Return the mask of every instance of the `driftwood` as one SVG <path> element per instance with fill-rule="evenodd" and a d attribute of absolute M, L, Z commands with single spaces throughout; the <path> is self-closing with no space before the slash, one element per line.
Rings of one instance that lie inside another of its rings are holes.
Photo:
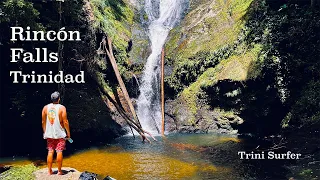
<path fill-rule="evenodd" d="M 108 58 L 110 61 L 115 73 L 121 89 L 128 104 L 134 120 L 131 119 L 127 114 L 124 109 L 117 104 L 110 96 L 104 88 L 103 85 L 98 83 L 101 92 L 108 97 L 109 100 L 113 103 L 117 110 L 120 114 L 126 121 L 128 125 L 137 131 L 140 135 L 143 141 L 145 140 L 149 142 L 151 142 L 146 136 L 145 134 L 148 134 L 152 139 L 156 141 L 156 140 L 152 135 L 152 134 L 144 130 L 141 125 L 135 111 L 128 93 L 125 86 L 118 69 L 113 53 L 111 40 L 107 37 L 107 42 L 104 36 L 98 50 L 97 51 L 99 54 L 106 53 Z M 107 49 L 107 44 L 108 42 L 108 47 Z"/>

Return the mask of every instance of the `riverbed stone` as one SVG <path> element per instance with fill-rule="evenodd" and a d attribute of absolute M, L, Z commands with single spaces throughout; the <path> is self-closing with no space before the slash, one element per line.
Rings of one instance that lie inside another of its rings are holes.
<path fill-rule="evenodd" d="M 62 170 L 64 173 L 64 175 L 57 175 L 58 170 L 56 169 L 58 168 L 53 168 L 53 173 L 52 175 L 48 175 L 48 169 L 46 168 L 41 169 L 34 172 L 34 174 L 36 178 L 36 180 L 78 180 L 81 174 L 82 173 L 73 168 L 67 167 L 63 167 Z"/>

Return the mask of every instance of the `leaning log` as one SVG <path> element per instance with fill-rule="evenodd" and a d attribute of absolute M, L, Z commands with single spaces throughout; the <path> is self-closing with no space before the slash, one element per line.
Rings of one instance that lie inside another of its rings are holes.
<path fill-rule="evenodd" d="M 97 84 L 101 93 L 108 98 L 108 99 L 115 107 L 119 113 L 127 123 L 127 124 L 138 132 L 141 137 L 143 141 L 145 140 L 149 142 L 151 142 L 145 135 L 144 133 L 148 134 L 153 140 L 157 141 L 152 135 L 152 134 L 146 131 L 140 127 L 139 126 L 135 121 L 133 121 L 122 107 L 118 105 L 118 103 L 109 95 L 107 91 L 104 87 L 102 83 L 101 84 L 99 80 L 97 80 L 97 77 L 94 77 Z M 106 104 L 107 106 L 107 103 Z"/>
<path fill-rule="evenodd" d="M 128 93 L 123 81 L 119 72 L 117 64 L 113 55 L 112 44 L 111 40 L 108 36 L 107 39 L 109 49 L 107 49 L 106 44 L 107 43 L 104 43 L 104 47 L 105 49 L 112 66 L 116 75 L 116 77 L 119 83 L 121 89 L 128 104 L 133 117 L 136 122 L 140 127 L 141 129 L 141 125 L 139 120 L 137 116 L 134 108 Z M 106 40 L 102 41 L 105 42 L 105 41 Z"/>
<path fill-rule="evenodd" d="M 111 40 L 108 37 L 106 42 L 105 36 L 100 44 L 100 48 L 96 51 L 101 54 L 105 52 L 106 52 L 107 55 L 110 61 L 115 73 L 121 89 L 128 104 L 134 120 L 133 120 L 128 116 L 123 108 L 122 108 L 110 97 L 105 89 L 102 84 L 98 83 L 101 92 L 108 97 L 108 98 L 115 106 L 117 110 L 124 119 L 125 119 L 129 126 L 136 130 L 140 135 L 143 141 L 145 140 L 151 143 L 151 142 L 145 135 L 145 133 L 149 135 L 152 139 L 156 141 L 156 140 L 152 135 L 152 134 L 148 132 L 143 129 L 137 116 L 130 98 L 126 88 L 119 72 L 113 53 Z M 106 45 L 106 44 L 108 43 L 108 49 Z"/>
<path fill-rule="evenodd" d="M 162 124 L 161 132 L 162 136 L 164 136 L 165 126 L 165 118 L 164 114 L 165 110 L 164 103 L 164 60 L 165 62 L 164 57 L 164 48 L 162 49 L 161 60 L 161 109 L 162 121 L 161 125 Z"/>

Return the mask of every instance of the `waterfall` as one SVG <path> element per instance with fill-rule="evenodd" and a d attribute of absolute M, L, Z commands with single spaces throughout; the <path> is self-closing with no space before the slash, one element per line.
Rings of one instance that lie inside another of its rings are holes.
<path fill-rule="evenodd" d="M 187 0 L 145 0 L 144 9 L 148 18 L 148 33 L 151 44 L 151 53 L 147 60 L 141 82 L 140 87 L 140 94 L 138 98 L 137 105 L 137 114 L 142 126 L 145 130 L 149 131 L 154 134 L 156 131 L 156 126 L 160 127 L 161 116 L 160 97 L 160 77 L 159 79 L 160 67 L 161 51 L 163 46 L 170 31 L 180 20 L 187 4 Z"/>

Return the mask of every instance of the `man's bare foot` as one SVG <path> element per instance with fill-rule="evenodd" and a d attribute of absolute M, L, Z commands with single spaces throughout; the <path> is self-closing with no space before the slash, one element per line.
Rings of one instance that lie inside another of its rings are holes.
<path fill-rule="evenodd" d="M 52 175 L 53 173 L 52 169 L 51 168 L 48 172 L 49 175 Z"/>
<path fill-rule="evenodd" d="M 61 171 L 58 171 L 58 175 L 63 175 L 65 174 Z"/>

